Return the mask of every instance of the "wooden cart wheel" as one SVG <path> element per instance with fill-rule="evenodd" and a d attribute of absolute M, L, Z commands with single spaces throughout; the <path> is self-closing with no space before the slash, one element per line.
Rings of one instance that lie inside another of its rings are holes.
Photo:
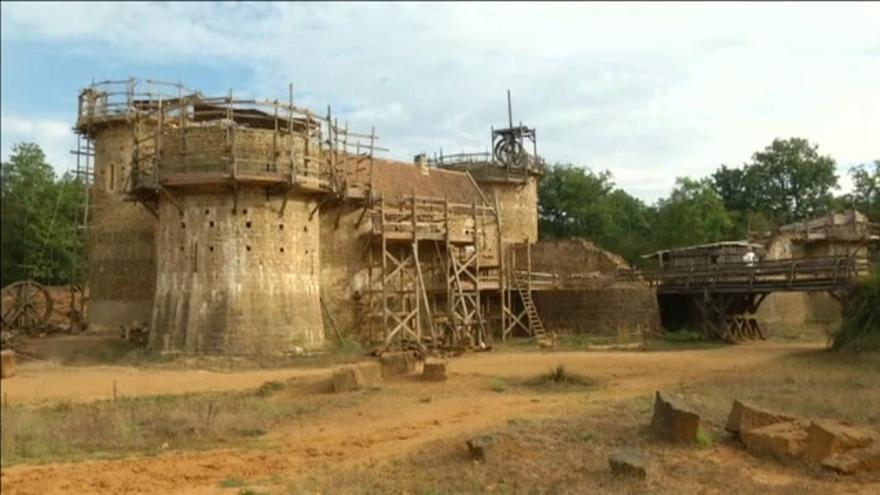
<path fill-rule="evenodd" d="M 51 315 L 53 303 L 48 291 L 44 286 L 34 281 L 19 281 L 2 288 L 2 312 L 2 320 L 4 328 L 21 331 L 32 334 L 43 327 L 48 321 Z"/>

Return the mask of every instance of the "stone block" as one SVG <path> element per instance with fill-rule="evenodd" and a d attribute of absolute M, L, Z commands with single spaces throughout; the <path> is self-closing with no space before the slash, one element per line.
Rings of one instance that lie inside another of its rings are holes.
<path fill-rule="evenodd" d="M 469 453 L 474 460 L 484 462 L 488 460 L 491 449 L 495 445 L 497 438 L 493 435 L 489 434 L 487 435 L 483 435 L 467 440 L 466 443 Z"/>
<path fill-rule="evenodd" d="M 446 361 L 437 359 L 427 359 L 424 364 L 422 376 L 422 380 L 429 381 L 445 381 L 447 377 L 446 371 L 447 365 Z"/>
<path fill-rule="evenodd" d="M 875 441 L 876 433 L 868 428 L 860 428 L 844 425 L 837 422 L 826 420 L 813 420 L 807 430 L 807 438 L 804 458 L 817 463 L 833 455 L 850 450 L 868 446 Z"/>
<path fill-rule="evenodd" d="M 651 429 L 656 436 L 669 441 L 695 444 L 700 426 L 700 416 L 681 402 L 658 391 L 656 393 L 653 415 L 651 423 Z"/>
<path fill-rule="evenodd" d="M 0 352 L 0 377 L 5 378 L 14 376 L 15 372 L 16 358 L 15 352 L 11 350 L 4 350 Z"/>
<path fill-rule="evenodd" d="M 646 462 L 644 456 L 640 453 L 630 450 L 619 450 L 612 453 L 609 457 L 609 463 L 612 473 L 618 476 L 634 477 L 644 479 L 646 476 Z"/>
<path fill-rule="evenodd" d="M 415 370 L 418 359 L 410 353 L 404 352 L 393 352 L 380 355 L 380 360 L 382 372 L 382 377 L 385 378 L 413 373 Z"/>
<path fill-rule="evenodd" d="M 754 429 L 779 423 L 792 421 L 796 418 L 768 411 L 757 407 L 752 404 L 746 403 L 737 399 L 733 403 L 727 422 L 725 429 L 734 434 L 740 434 L 742 431 Z"/>
<path fill-rule="evenodd" d="M 808 422 L 803 420 L 796 420 L 764 426 L 759 428 L 740 431 L 740 436 L 749 451 L 762 454 L 768 454 L 780 460 L 787 461 L 799 459 L 803 456 L 806 447 Z"/>
<path fill-rule="evenodd" d="M 371 385 L 368 378 L 360 367 L 352 366 L 345 366 L 334 371 L 333 380 L 333 388 L 336 393 L 359 390 L 367 386 Z"/>
<path fill-rule="evenodd" d="M 822 466 L 828 469 L 844 474 L 853 474 L 859 472 L 880 471 L 880 442 L 875 442 L 868 446 L 850 450 L 832 455 L 822 462 Z"/>

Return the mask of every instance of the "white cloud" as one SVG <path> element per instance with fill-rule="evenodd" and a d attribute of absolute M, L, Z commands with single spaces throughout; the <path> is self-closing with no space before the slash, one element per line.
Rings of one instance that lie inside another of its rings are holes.
<path fill-rule="evenodd" d="M 167 64 L 207 63 L 243 66 L 250 70 L 254 83 L 238 92 L 269 97 L 286 94 L 287 82 L 293 81 L 299 103 L 322 113 L 329 102 L 337 116 L 359 130 L 374 126 L 395 157 L 408 158 L 419 151 L 486 149 L 489 126 L 506 122 L 505 88 L 513 89 L 515 118 L 538 128 L 539 148 L 549 161 L 567 161 L 613 171 L 619 185 L 649 201 L 667 193 L 677 175 L 708 175 L 721 163 L 738 165 L 776 137 L 805 136 L 846 166 L 880 156 L 880 4 L 639 4 L 627 3 L 397 4 L 213 4 L 2 4 L 2 39 L 37 39 L 126 60 Z"/>
<path fill-rule="evenodd" d="M 46 156 L 48 163 L 52 165 L 59 176 L 69 169 L 73 170 L 75 158 L 69 153 L 75 146 L 75 136 L 71 129 L 71 124 L 59 119 L 32 119 L 18 115 L 8 115 L 4 113 L 0 119 L 0 150 L 2 150 L 2 158 L 5 162 L 12 153 L 13 146 L 21 142 L 34 142 L 39 144 Z"/>

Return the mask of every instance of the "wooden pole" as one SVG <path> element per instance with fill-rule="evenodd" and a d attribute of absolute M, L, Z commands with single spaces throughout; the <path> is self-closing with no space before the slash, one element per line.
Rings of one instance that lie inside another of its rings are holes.
<path fill-rule="evenodd" d="M 383 315 L 383 340 L 388 338 L 388 311 L 387 274 L 387 243 L 385 229 L 385 216 L 384 201 L 380 194 L 380 218 L 381 222 L 380 226 L 381 230 L 382 264 L 382 293 Z"/>

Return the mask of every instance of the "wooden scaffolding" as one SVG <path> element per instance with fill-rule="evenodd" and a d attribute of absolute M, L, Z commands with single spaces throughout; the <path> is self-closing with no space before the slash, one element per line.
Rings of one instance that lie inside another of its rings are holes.
<path fill-rule="evenodd" d="M 491 338 L 482 307 L 483 293 L 501 287 L 491 274 L 498 272 L 497 262 L 486 263 L 483 251 L 487 245 L 485 225 L 495 221 L 494 208 L 474 203 L 469 205 L 454 203 L 444 199 L 417 196 L 413 194 L 390 201 L 380 197 L 372 207 L 373 227 L 369 249 L 368 332 L 372 341 L 388 346 L 410 343 L 432 348 L 485 346 Z"/>

